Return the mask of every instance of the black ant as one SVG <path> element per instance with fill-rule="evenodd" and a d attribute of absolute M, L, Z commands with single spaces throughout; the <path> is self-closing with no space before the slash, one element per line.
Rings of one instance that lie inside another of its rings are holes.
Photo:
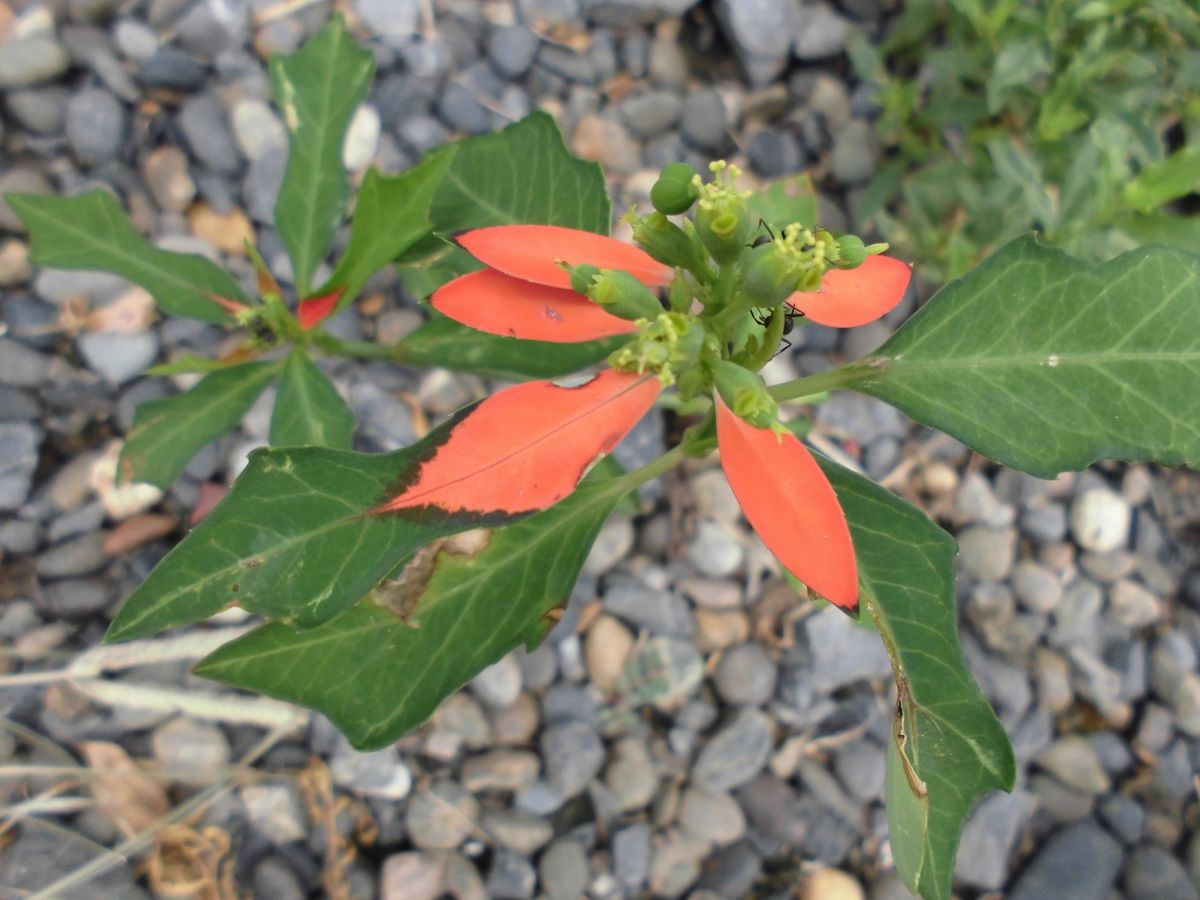
<path fill-rule="evenodd" d="M 760 218 L 758 222 L 758 229 L 766 229 L 767 235 L 759 235 L 750 243 L 745 246 L 752 249 L 762 246 L 775 240 L 775 236 L 770 226 L 766 223 L 764 219 Z"/>
<path fill-rule="evenodd" d="M 775 356 L 791 348 L 793 343 L 785 337 L 793 331 L 795 319 L 805 316 L 802 312 L 785 303 L 783 313 L 785 319 L 783 327 L 783 338 L 780 347 Z M 769 329 L 776 315 L 780 314 L 778 309 L 771 309 L 764 313 L 758 310 L 751 310 L 750 315 L 754 321 L 765 329 Z"/>

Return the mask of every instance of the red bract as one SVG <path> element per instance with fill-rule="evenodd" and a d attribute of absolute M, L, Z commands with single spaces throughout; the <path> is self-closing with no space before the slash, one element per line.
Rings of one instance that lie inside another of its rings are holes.
<path fill-rule="evenodd" d="M 445 442 L 423 463 L 401 493 L 377 507 L 376 514 L 431 506 L 447 513 L 509 514 L 516 515 L 545 509 L 569 495 L 596 460 L 610 451 L 652 407 L 661 389 L 657 378 L 606 370 L 580 386 L 566 387 L 545 380 L 513 386 L 489 397 L 451 429 Z"/>
<path fill-rule="evenodd" d="M 824 274 L 820 289 L 813 292 L 795 292 L 786 301 L 813 322 L 827 326 L 843 328 L 860 326 L 876 320 L 895 307 L 903 297 L 911 278 L 911 267 L 899 260 L 885 256 L 869 256 L 859 267 L 851 269 L 831 269 Z"/>
<path fill-rule="evenodd" d="M 492 269 L 484 269 L 458 278 L 437 290 L 431 299 L 432 305 L 447 317 L 478 330 L 530 340 L 561 343 L 581 342 L 636 331 L 634 322 L 613 316 L 585 297 L 571 290 L 547 286 L 519 280 Z"/>
<path fill-rule="evenodd" d="M 732 412 L 718 394 L 716 401 L 718 441 L 723 469 L 748 521 L 784 567 L 810 588 L 844 610 L 855 612 L 858 606 L 858 583 L 856 559 L 848 525 L 834 489 L 809 451 L 793 434 L 779 435 L 768 429 L 754 427 Z"/>
<path fill-rule="evenodd" d="M 562 262 L 625 270 L 649 286 L 661 286 L 670 282 L 674 270 L 659 263 L 638 248 L 596 233 L 556 226 L 536 225 L 493 226 L 466 232 L 458 238 L 459 243 L 490 269 L 460 277 L 434 292 L 430 305 L 449 317 L 483 332 L 530 340 L 573 343 L 633 332 L 633 323 L 609 314 L 570 288 L 570 275 L 557 263 Z"/>
<path fill-rule="evenodd" d="M 326 294 L 307 298 L 300 302 L 297 312 L 297 317 L 302 330 L 308 330 L 331 315 L 336 309 L 345 288 L 340 287 Z"/>

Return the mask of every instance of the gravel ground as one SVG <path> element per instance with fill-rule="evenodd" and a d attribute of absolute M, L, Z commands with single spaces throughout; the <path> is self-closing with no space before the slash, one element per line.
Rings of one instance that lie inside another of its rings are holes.
<path fill-rule="evenodd" d="M 145 366 L 188 352 L 217 353 L 225 337 L 202 323 L 152 320 L 143 294 L 111 276 L 29 269 L 20 223 L 0 204 L 0 556 L 0 707 L 5 811 L 0 831 L 0 895 L 17 897 L 68 876 L 59 896 L 128 898 L 168 892 L 204 872 L 191 896 L 354 897 L 787 897 L 907 897 L 891 866 L 882 800 L 890 673 L 879 643 L 833 611 L 798 606 L 745 524 L 719 470 L 705 464 L 653 486 L 643 516 L 616 516 L 603 530 L 562 623 L 537 652 L 512 654 L 446 703 L 428 725 L 390 749 L 360 755 L 321 717 L 229 695 L 187 674 L 188 661 L 244 624 L 231 614 L 213 626 L 180 632 L 143 666 L 95 649 L 114 609 L 180 535 L 194 506 L 232 478 L 268 432 L 265 400 L 235 434 L 204 449 L 168 493 L 113 487 L 114 443 L 129 427 L 135 405 L 188 384 L 139 377 Z M 816 435 L 836 452 L 928 510 L 958 535 L 963 638 L 972 667 L 1014 738 L 1022 774 L 1015 793 L 990 797 L 970 819 L 957 868 L 963 897 L 1195 899 L 1200 852 L 1194 772 L 1200 767 L 1200 585 L 1197 477 L 1143 466 L 1107 466 L 1049 483 L 999 469 L 868 398 L 840 394 L 818 410 Z M 851 24 L 878 38 L 894 18 L 896 1 L 684 0 L 351 0 L 341 6 L 379 61 L 379 78 L 346 143 L 348 165 L 400 170 L 454 135 L 486 133 L 538 107 L 555 113 L 576 152 L 602 161 L 623 201 L 642 199 L 662 163 L 730 156 L 764 179 L 811 168 L 825 192 L 824 220 L 838 228 L 880 157 L 871 133 L 872 95 L 854 84 L 842 51 Z M 285 128 L 267 102 L 266 55 L 293 50 L 328 19 L 330 4 L 249 0 L 0 1 L 0 191 L 70 192 L 101 182 L 117 190 L 140 228 L 169 248 L 211 254 L 248 276 L 240 240 L 251 233 L 281 281 L 291 274 L 270 216 L 285 157 Z M 488 386 L 472 377 L 341 362 L 330 372 L 360 418 L 359 448 L 389 451 Z M 815 372 L 875 347 L 911 305 L 851 334 L 807 326 L 773 375 Z M 389 273 L 332 326 L 345 337 L 397 340 L 420 318 Z M 649 418 L 621 450 L 627 463 L 660 452 L 666 424 Z M 107 846 L 137 861 L 102 867 Z M 653 686 L 621 672 L 666 671 Z"/>

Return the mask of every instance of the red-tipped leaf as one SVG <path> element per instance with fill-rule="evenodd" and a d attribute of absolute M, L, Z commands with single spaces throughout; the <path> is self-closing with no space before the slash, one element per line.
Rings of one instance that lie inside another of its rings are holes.
<path fill-rule="evenodd" d="M 902 261 L 886 256 L 870 256 L 859 267 L 852 269 L 833 269 L 825 273 L 821 288 L 814 292 L 795 292 L 786 301 L 812 321 L 827 326 L 844 328 L 860 326 L 876 320 L 894 308 L 903 297 L 911 278 L 911 267 Z"/>
<path fill-rule="evenodd" d="M 430 300 L 432 306 L 451 319 L 482 332 L 528 340 L 561 343 L 583 342 L 632 332 L 637 329 L 633 322 L 613 316 L 594 303 L 572 290 L 556 288 L 521 280 L 491 269 L 486 269 L 459 277 L 435 291 Z"/>
<path fill-rule="evenodd" d="M 396 496 L 377 507 L 376 514 L 430 506 L 447 513 L 520 514 L 548 508 L 569 495 L 597 458 L 611 451 L 652 406 L 661 389 L 656 377 L 606 370 L 580 386 L 566 387 L 547 381 L 530 382 L 505 389 L 487 399 L 459 423 L 432 457 L 422 464 L 409 484 Z"/>
<path fill-rule="evenodd" d="M 565 227 L 544 225 L 507 225 L 482 228 L 466 232 L 458 237 L 458 242 L 474 256 L 489 267 L 519 279 L 558 288 L 570 288 L 570 276 L 557 262 L 565 262 L 573 265 L 590 264 L 598 267 L 624 270 L 650 286 L 665 286 L 672 280 L 673 270 L 634 246 L 600 234 Z"/>
<path fill-rule="evenodd" d="M 734 414 L 717 395 L 717 430 L 721 460 L 728 480 L 750 524 L 785 568 L 811 589 L 844 610 L 855 612 L 858 606 L 858 582 L 856 558 L 846 518 L 832 486 L 809 451 L 793 434 L 776 435 L 772 430 L 754 427 Z"/>
<path fill-rule="evenodd" d="M 328 317 L 334 312 L 345 288 L 340 287 L 326 294 L 307 298 L 300 302 L 297 312 L 297 318 L 303 330 L 308 330 Z"/>

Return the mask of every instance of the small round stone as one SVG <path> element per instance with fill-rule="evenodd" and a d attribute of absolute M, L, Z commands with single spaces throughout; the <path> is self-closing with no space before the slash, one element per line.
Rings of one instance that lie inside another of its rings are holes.
<path fill-rule="evenodd" d="M 460 785 L 447 781 L 441 781 L 419 790 L 411 797 L 405 818 L 405 824 L 411 840 L 417 847 L 429 849 L 451 849 L 459 846 L 473 830 L 479 814 L 479 803 Z"/>
<path fill-rule="evenodd" d="M 775 662 L 761 644 L 748 642 L 732 647 L 723 654 L 715 674 L 715 685 L 720 696 L 728 703 L 739 706 L 760 706 L 766 703 L 774 693 L 777 675 L 777 668 Z"/>
<path fill-rule="evenodd" d="M 1103 553 L 1123 548 L 1127 545 L 1131 522 L 1131 511 L 1128 501 L 1119 494 L 1106 488 L 1092 488 L 1081 493 L 1071 506 L 1071 531 L 1077 543 L 1086 550 Z"/>
<path fill-rule="evenodd" d="M 68 141 L 75 156 L 82 162 L 89 164 L 103 163 L 116 157 L 122 148 L 126 131 L 126 117 L 124 107 L 114 95 L 100 88 L 88 88 L 74 95 L 67 104 L 66 131 Z"/>

